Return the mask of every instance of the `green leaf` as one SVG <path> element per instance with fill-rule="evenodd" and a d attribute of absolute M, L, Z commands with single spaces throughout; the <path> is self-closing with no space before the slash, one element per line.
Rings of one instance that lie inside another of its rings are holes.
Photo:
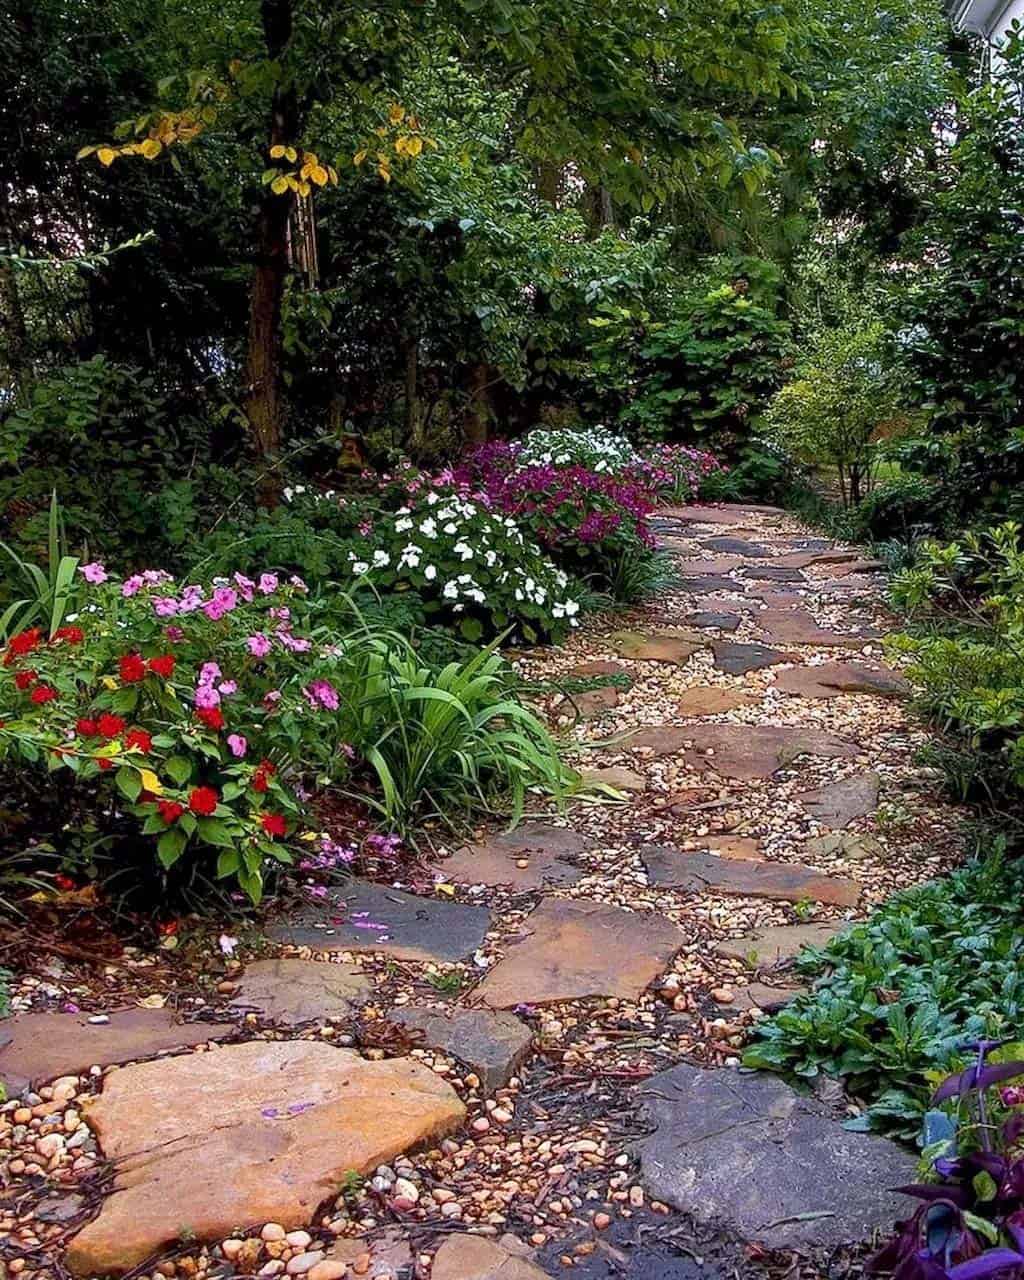
<path fill-rule="evenodd" d="M 198 837 L 206 843 L 217 847 L 234 848 L 238 837 L 231 832 L 222 819 L 215 818 L 199 818 L 197 824 Z"/>
<path fill-rule="evenodd" d="M 192 777 L 192 762 L 186 756 L 174 755 L 165 760 L 164 771 L 177 785 L 183 785 Z"/>
<path fill-rule="evenodd" d="M 138 798 L 142 790 L 141 778 L 133 767 L 125 765 L 120 767 L 115 774 L 115 782 L 118 788 L 127 799 L 134 803 Z"/>
<path fill-rule="evenodd" d="M 164 868 L 168 869 L 176 863 L 184 851 L 187 843 L 187 836 L 175 826 L 165 831 L 157 843 L 157 852 L 158 858 Z"/>

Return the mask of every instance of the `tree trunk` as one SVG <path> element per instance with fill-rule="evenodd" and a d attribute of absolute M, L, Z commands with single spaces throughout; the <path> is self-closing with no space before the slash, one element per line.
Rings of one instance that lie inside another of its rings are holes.
<path fill-rule="evenodd" d="M 541 162 L 536 166 L 535 177 L 536 189 L 541 198 L 553 206 L 557 206 L 561 192 L 562 178 L 562 171 L 559 165 L 549 162 Z"/>
<path fill-rule="evenodd" d="M 477 446 L 486 442 L 488 438 L 491 413 L 489 392 L 490 370 L 484 362 L 478 362 L 469 368 L 467 378 L 468 401 L 464 421 L 464 437 L 467 445 Z"/>
<path fill-rule="evenodd" d="M 418 392 L 418 337 L 413 334 L 406 338 L 404 345 L 405 367 L 405 432 L 406 446 L 414 456 L 421 455 L 424 446 L 423 425 Z"/>
<path fill-rule="evenodd" d="M 253 442 L 261 461 L 272 463 L 279 452 L 282 434 L 283 403 L 281 369 L 282 355 L 281 313 L 288 267 L 287 235 L 292 195 L 274 195 L 268 186 L 262 187 L 257 228 L 256 266 L 251 289 L 247 354 L 245 410 L 252 432 Z M 292 36 L 292 0 L 261 0 L 261 14 L 268 57 L 274 61 L 282 56 Z M 271 104 L 268 145 L 294 144 L 299 126 L 297 98 L 293 87 L 275 88 Z M 273 503 L 279 482 L 276 478 L 265 485 L 264 497 Z"/>

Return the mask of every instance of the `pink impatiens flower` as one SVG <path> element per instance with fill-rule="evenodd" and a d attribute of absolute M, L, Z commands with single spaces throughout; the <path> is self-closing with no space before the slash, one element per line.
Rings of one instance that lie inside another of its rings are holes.
<path fill-rule="evenodd" d="M 130 598 L 139 592 L 145 584 L 144 580 L 141 574 L 135 574 L 124 580 L 121 589 L 121 593 L 124 598 Z"/>
<path fill-rule="evenodd" d="M 268 595 L 277 590 L 279 583 L 278 575 L 271 573 L 262 573 L 259 578 L 258 587 L 261 594 Z"/>
<path fill-rule="evenodd" d="M 221 695 L 214 686 L 207 684 L 200 684 L 195 691 L 194 700 L 197 707 L 203 709 L 213 709 L 221 703 Z"/>
<path fill-rule="evenodd" d="M 265 658 L 271 649 L 271 642 L 265 634 L 261 633 L 257 633 L 248 637 L 246 644 L 251 655 L 258 658 Z"/>
<path fill-rule="evenodd" d="M 322 707 L 329 710 L 337 710 L 339 705 L 338 695 L 333 685 L 328 681 L 320 679 L 312 682 L 302 690 L 310 704 L 315 709 Z"/>
<path fill-rule="evenodd" d="M 236 734 L 230 734 L 227 738 L 228 745 L 232 753 L 235 757 L 240 759 L 245 756 L 248 748 L 248 744 L 247 740 L 244 736 Z"/>
<path fill-rule="evenodd" d="M 178 602 L 174 597 L 167 596 L 163 597 L 154 597 L 152 601 L 154 611 L 158 617 L 167 617 L 174 616 L 178 611 Z"/>
<path fill-rule="evenodd" d="M 81 567 L 80 571 L 88 583 L 93 584 L 99 584 L 104 582 L 108 579 L 108 575 L 103 565 L 99 562 L 91 562 Z"/>

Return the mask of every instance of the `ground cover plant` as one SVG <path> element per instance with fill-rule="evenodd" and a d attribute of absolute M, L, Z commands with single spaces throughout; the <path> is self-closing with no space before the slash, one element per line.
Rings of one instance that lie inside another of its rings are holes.
<path fill-rule="evenodd" d="M 745 1065 L 781 1071 L 806 1082 L 824 1074 L 842 1079 L 851 1093 L 865 1102 L 864 1123 L 915 1140 L 931 1093 L 943 1076 L 967 1065 L 964 1046 L 968 1041 L 1013 1036 L 1024 1011 L 1024 897 L 1024 869 L 998 850 L 942 879 L 897 895 L 864 922 L 853 925 L 822 949 L 805 952 L 798 962 L 798 971 L 815 979 L 813 990 L 757 1026 L 756 1037 L 744 1055 Z"/>

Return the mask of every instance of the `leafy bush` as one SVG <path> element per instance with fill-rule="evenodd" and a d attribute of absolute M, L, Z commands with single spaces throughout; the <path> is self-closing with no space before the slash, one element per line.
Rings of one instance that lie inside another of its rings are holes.
<path fill-rule="evenodd" d="M 770 435 L 797 458 L 811 465 L 827 464 L 837 468 L 844 506 L 858 503 L 870 489 L 877 442 L 900 424 L 895 372 L 884 351 L 885 330 L 879 322 L 860 327 L 852 326 L 823 332 L 818 338 L 811 358 L 801 367 L 798 377 L 780 390 L 772 402 L 767 416 Z"/>
<path fill-rule="evenodd" d="M 812 1079 L 821 1074 L 844 1078 L 851 1092 L 868 1101 L 867 1118 L 872 1126 L 915 1137 L 932 1088 L 945 1073 L 965 1066 L 965 1042 L 1014 1034 L 1024 1013 L 1024 868 L 996 850 L 984 860 L 975 861 L 945 878 L 896 895 L 865 922 L 851 926 L 821 950 L 806 951 L 798 961 L 799 971 L 817 978 L 814 989 L 756 1027 L 756 1038 L 744 1055 L 744 1064 Z"/>
<path fill-rule="evenodd" d="M 362 624 L 342 599 L 312 599 L 301 580 L 284 581 L 272 573 L 181 587 L 157 570 L 117 582 L 96 562 L 81 569 L 94 588 L 83 611 L 49 638 L 37 627 L 12 638 L 0 667 L 0 760 L 13 778 L 69 770 L 74 787 L 46 790 L 53 841 L 74 867 L 86 848 L 118 858 L 151 857 L 179 886 L 194 880 L 231 879 L 258 902 L 268 870 L 291 861 L 297 840 L 315 839 L 308 800 L 317 787 L 333 782 L 381 813 L 393 828 L 404 830 L 425 810 L 454 820 L 475 808 L 520 807 L 526 786 L 560 789 L 566 779 L 547 731 L 510 696 L 500 660 L 488 652 L 436 672 L 416 661 L 404 639 Z M 145 878 L 145 869 L 127 866 L 131 878 Z"/>
<path fill-rule="evenodd" d="M 1006 1280 L 1020 1280 L 1024 1273 L 1024 1157 L 1020 1148 L 1024 1132 L 1024 1089 L 1010 1082 L 1024 1076 L 1023 1046 L 982 1040 L 970 1046 L 973 1065 L 941 1082 L 932 1103 L 956 1110 L 951 1117 L 946 1109 L 929 1111 L 923 1127 L 924 1156 L 932 1180 L 901 1188 L 903 1193 L 920 1199 L 920 1206 L 909 1220 L 898 1224 L 894 1237 L 870 1260 L 868 1271 L 892 1273 L 902 1280 L 977 1280 L 994 1274 Z"/>

